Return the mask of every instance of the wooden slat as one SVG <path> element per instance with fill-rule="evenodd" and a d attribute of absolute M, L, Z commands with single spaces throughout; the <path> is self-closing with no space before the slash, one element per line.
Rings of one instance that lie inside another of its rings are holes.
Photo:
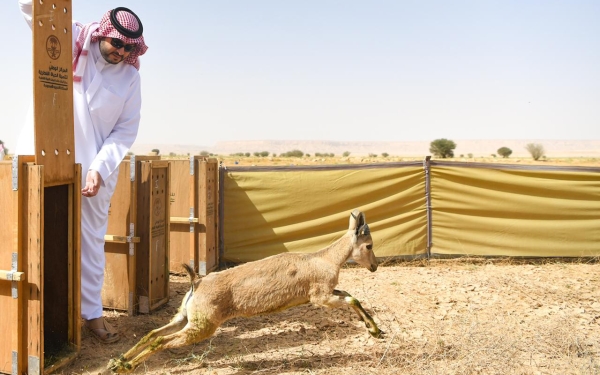
<path fill-rule="evenodd" d="M 41 368 L 44 362 L 43 317 L 43 261 L 44 225 L 43 221 L 44 183 L 44 166 L 29 165 L 24 176 L 24 185 L 26 197 L 24 197 L 24 209 L 23 213 L 25 217 L 22 223 L 26 229 L 23 234 L 27 237 L 23 247 L 26 252 L 27 275 L 29 285 L 26 305 L 27 323 L 26 332 L 27 358 L 39 358 Z"/>
<path fill-rule="evenodd" d="M 149 286 L 150 294 L 149 298 L 151 311 L 159 307 L 168 302 L 169 294 L 169 220 L 170 214 L 169 195 L 169 184 L 170 172 L 169 163 L 165 161 L 156 161 L 151 163 L 151 185 L 150 228 L 150 251 L 151 255 L 150 260 L 150 282 Z"/>
<path fill-rule="evenodd" d="M 72 258 L 73 264 L 69 269 L 73 271 L 71 276 L 73 291 L 73 299 L 72 317 L 74 318 L 72 322 L 72 330 L 69 334 L 69 337 L 74 346 L 76 353 L 79 353 L 81 349 L 81 326 L 78 319 L 81 315 L 81 255 L 80 251 L 81 247 L 81 232 L 80 228 L 81 218 L 81 190 L 82 168 L 80 164 L 76 164 L 73 166 L 75 173 L 73 188 L 74 192 L 72 214 L 73 220 L 72 224 L 73 228 Z"/>
<path fill-rule="evenodd" d="M 17 272 L 2 270 L 0 270 L 0 280 L 10 281 L 21 282 L 26 280 L 25 273 L 23 272 Z"/>
<path fill-rule="evenodd" d="M 71 22 L 72 14 L 70 0 L 57 0 L 55 1 L 34 1 L 32 29 L 33 35 L 33 79 L 35 150 L 36 164 L 45 166 L 45 185 L 65 184 L 73 181 L 74 175 L 73 165 L 75 164 L 73 113 L 73 88 Z"/>
<path fill-rule="evenodd" d="M 18 253 L 18 232 L 19 224 L 18 195 L 19 191 L 12 191 L 12 162 L 2 161 L 0 165 L 0 204 L 3 220 L 0 220 L 0 243 L 4 244 L 0 249 L 0 269 L 12 270 L 13 253 Z M 22 319 L 19 314 L 19 300 L 12 298 L 12 289 L 15 285 L 11 282 L 0 281 L 0 314 L 3 318 L 0 322 L 0 337 L 4 338 L 0 343 L 0 373 L 12 373 L 12 353 L 19 350 L 22 339 L 21 334 Z M 10 322 L 16 322 L 16 324 L 7 324 Z M 0 279 L 4 278 L 0 274 Z"/>
<path fill-rule="evenodd" d="M 126 236 L 104 235 L 105 242 L 118 243 L 124 244 L 125 243 L 139 243 L 141 238 L 137 237 L 132 237 L 130 238 Z"/>
<path fill-rule="evenodd" d="M 183 224 L 198 223 L 198 218 L 194 218 L 190 220 L 190 218 L 188 217 L 171 217 L 170 219 L 170 223 L 175 224 Z"/>
<path fill-rule="evenodd" d="M 197 204 L 198 209 L 199 227 L 203 227 L 204 230 L 198 230 L 196 234 L 197 238 L 199 259 L 199 275 L 205 275 L 218 268 L 217 226 L 218 196 L 218 161 L 214 158 L 208 158 L 200 161 L 199 166 L 197 194 L 198 203 Z"/>

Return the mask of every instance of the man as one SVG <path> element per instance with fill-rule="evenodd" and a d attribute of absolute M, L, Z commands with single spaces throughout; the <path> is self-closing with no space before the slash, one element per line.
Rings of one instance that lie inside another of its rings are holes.
<path fill-rule="evenodd" d="M 104 343 L 116 342 L 120 335 L 103 319 L 101 293 L 104 278 L 105 257 L 104 252 L 104 237 L 107 229 L 109 204 L 117 182 L 118 167 L 136 138 L 140 119 L 141 95 L 138 57 L 147 51 L 143 36 L 143 26 L 137 15 L 127 8 L 119 7 L 107 12 L 98 23 L 82 24 L 74 21 L 72 26 L 73 46 L 73 88 L 75 151 L 75 162 L 81 164 L 82 168 L 81 232 L 81 314 L 89 331 Z M 19 140 L 16 153 L 22 155 L 34 155 L 33 138 L 33 122 L 31 112 Z M 22 13 L 31 28 L 32 20 L 32 0 L 18 0 Z"/>

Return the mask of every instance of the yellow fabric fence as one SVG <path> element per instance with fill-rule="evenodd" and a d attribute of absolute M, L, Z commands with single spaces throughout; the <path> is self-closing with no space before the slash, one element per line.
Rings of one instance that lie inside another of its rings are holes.
<path fill-rule="evenodd" d="M 600 168 L 552 167 L 523 166 L 431 161 L 426 168 L 419 162 L 308 167 L 244 167 L 224 168 L 220 170 L 221 217 L 220 222 L 221 261 L 238 263 L 255 260 L 283 252 L 314 252 L 332 243 L 346 231 L 350 212 L 356 207 L 364 212 L 372 232 L 377 257 L 404 257 L 462 255 L 547 257 L 583 257 L 600 255 Z M 430 222 L 426 213 L 430 203 Z M 430 193 L 426 188 L 429 175 Z"/>
<path fill-rule="evenodd" d="M 445 164 L 438 163 L 431 166 L 432 254 L 541 257 L 584 257 L 600 255 L 600 169 L 548 167 L 544 168 L 518 168 L 513 166 L 493 167 L 485 164 L 476 166 Z"/>
<path fill-rule="evenodd" d="M 426 253 L 426 224 L 423 168 L 420 162 L 392 167 L 348 166 L 341 168 L 242 168 L 221 170 L 222 222 L 221 260 L 228 262 L 245 262 L 284 252 L 314 252 L 332 243 L 346 232 L 351 211 L 356 208 L 364 212 L 375 242 L 377 256 L 416 255 Z"/>

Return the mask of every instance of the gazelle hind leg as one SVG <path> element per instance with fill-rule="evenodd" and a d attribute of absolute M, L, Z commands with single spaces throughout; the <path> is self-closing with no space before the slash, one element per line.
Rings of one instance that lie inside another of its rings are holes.
<path fill-rule="evenodd" d="M 165 336 L 158 336 L 151 342 L 134 358 L 129 360 L 123 360 L 116 362 L 111 362 L 108 368 L 114 372 L 119 373 L 126 373 L 134 370 L 149 356 L 166 349 L 178 348 L 202 341 L 207 338 L 213 335 L 217 327 L 212 325 L 204 328 L 199 328 L 192 324 L 187 324 L 182 330 Z"/>
<path fill-rule="evenodd" d="M 148 346 L 155 340 L 154 338 L 168 335 L 181 330 L 187 323 L 187 318 L 179 313 L 166 325 L 150 332 L 141 339 L 137 344 L 124 354 L 123 354 L 117 359 L 111 359 L 108 364 L 107 368 L 114 369 L 121 368 L 123 363 L 127 363 L 129 359 L 134 357 Z M 116 372 L 128 372 L 126 371 L 120 371 L 112 370 Z"/>

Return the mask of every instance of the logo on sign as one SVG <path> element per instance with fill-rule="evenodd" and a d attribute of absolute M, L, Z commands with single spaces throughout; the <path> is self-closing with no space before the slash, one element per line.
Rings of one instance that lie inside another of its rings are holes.
<path fill-rule="evenodd" d="M 61 45 L 59 40 L 56 36 L 52 35 L 47 38 L 46 45 L 46 50 L 48 54 L 48 55 L 51 59 L 55 60 L 59 58 L 61 54 Z"/>

